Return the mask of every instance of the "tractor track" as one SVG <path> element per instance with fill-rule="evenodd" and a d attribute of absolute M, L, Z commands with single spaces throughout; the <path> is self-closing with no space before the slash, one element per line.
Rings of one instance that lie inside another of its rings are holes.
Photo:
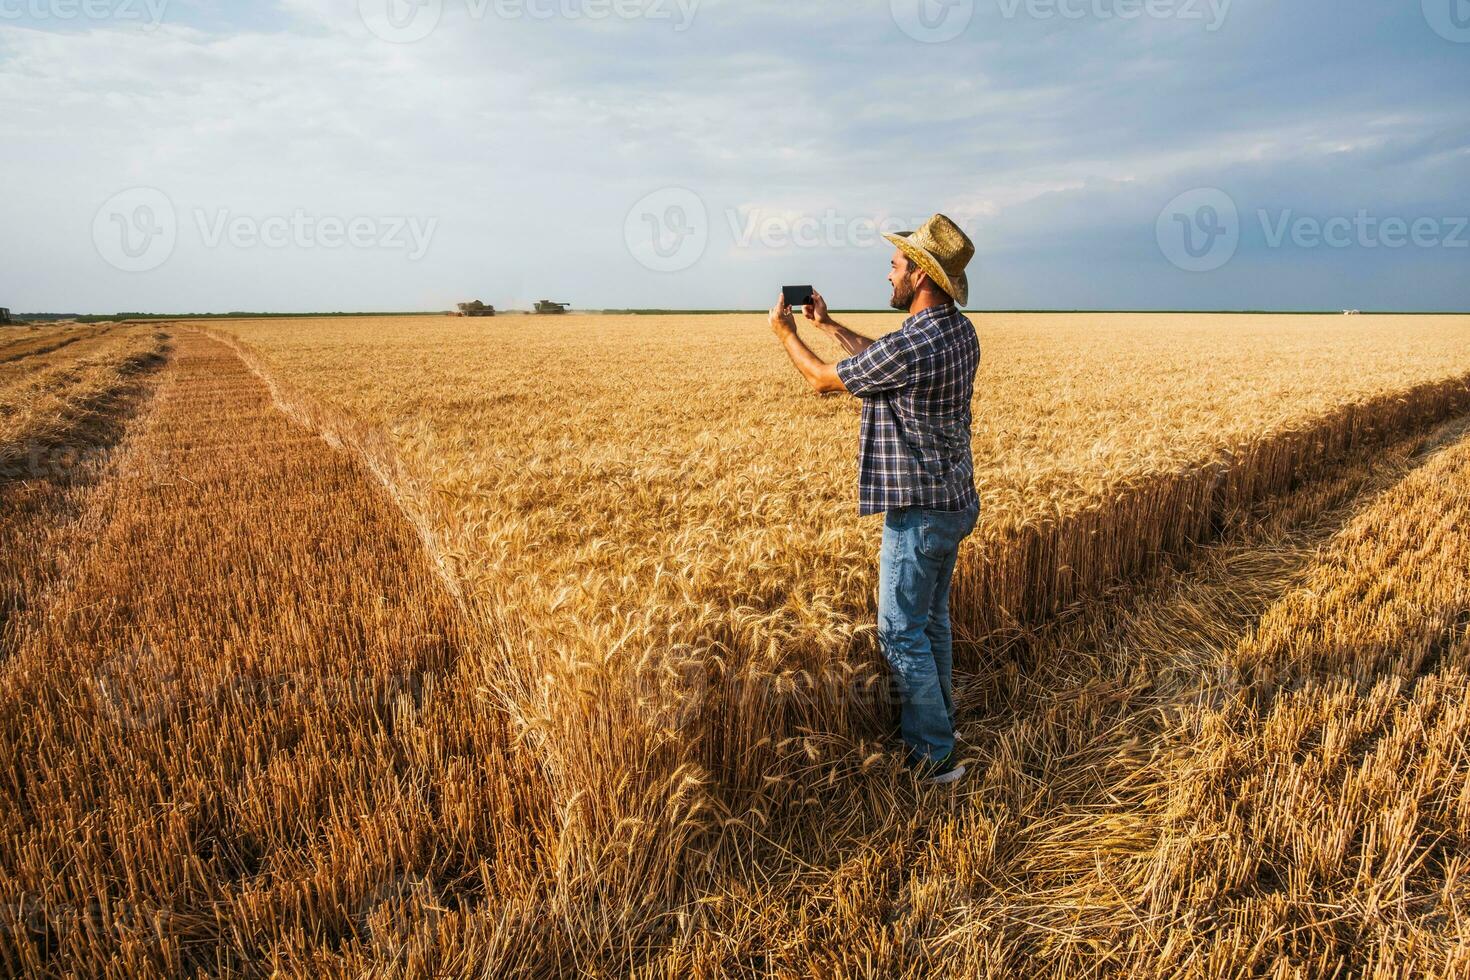
<path fill-rule="evenodd" d="M 17 351 L 13 348 L 25 345 L 24 339 L 0 348 L 0 365 L 8 365 L 34 357 L 43 356 L 66 348 L 80 341 L 98 339 L 111 331 L 111 326 L 84 332 L 52 342 L 49 337 L 33 346 Z"/>
<path fill-rule="evenodd" d="M 207 972 L 360 972 L 362 962 L 423 962 L 422 938 L 381 926 L 387 907 L 489 899 L 489 859 L 501 848 L 529 848 L 515 815 L 525 781 L 515 777 L 503 718 L 459 695 L 455 667 L 466 646 L 460 615 L 397 507 L 354 455 L 333 448 L 276 408 L 267 389 L 231 349 L 197 332 L 182 330 L 150 404 L 117 444 L 106 480 L 90 489 L 73 553 L 55 561 L 49 599 L 16 615 L 14 648 L 0 673 L 4 758 L 0 770 L 0 911 L 15 920 L 0 926 L 0 965 L 27 975 L 168 976 Z M 312 924 L 310 938 L 287 927 L 301 919 Z"/>
<path fill-rule="evenodd" d="M 976 954 L 996 976 L 1135 976 L 1156 960 L 1182 971 L 1181 942 L 1206 943 L 1179 911 L 1149 907 L 1145 888 L 1161 854 L 1180 847 L 1179 811 L 1192 799 L 1179 774 L 1190 773 L 1196 712 L 1216 710 L 1256 690 L 1235 664 L 1236 650 L 1283 599 L 1298 590 L 1348 530 L 1402 495 L 1416 475 L 1448 452 L 1470 457 L 1470 415 L 1459 415 L 1338 465 L 1234 518 L 1227 533 L 1191 556 L 1054 619 L 975 672 L 956 674 L 961 755 L 972 773 L 954 790 L 922 790 L 878 772 L 801 817 L 812 829 L 782 837 L 806 842 L 804 847 L 757 852 L 770 890 L 757 899 L 746 894 L 733 918 L 696 905 L 705 921 L 688 945 L 716 949 L 741 942 L 740 929 L 751 920 L 808 930 L 797 949 L 766 965 L 795 974 L 849 960 L 809 957 L 805 951 L 840 946 L 844 937 L 879 929 L 890 956 L 898 947 L 924 955 L 888 960 L 866 947 L 862 959 L 884 975 L 959 975 L 973 971 Z M 1439 633 L 1419 670 L 1433 672 L 1436 651 L 1465 641 L 1463 609 Z M 699 901 L 712 902 L 726 892 L 715 887 Z M 865 895 L 863 902 L 832 901 L 842 895 Z M 724 885 L 738 895 L 743 882 L 735 878 Z M 881 910 L 886 926 L 866 925 Z M 965 937 L 960 922 L 977 930 Z"/>

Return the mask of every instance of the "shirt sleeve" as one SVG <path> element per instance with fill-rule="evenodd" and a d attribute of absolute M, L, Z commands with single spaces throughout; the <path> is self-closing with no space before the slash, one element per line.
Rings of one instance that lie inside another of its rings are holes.
<path fill-rule="evenodd" d="M 911 351 L 904 339 L 895 334 L 891 334 L 876 341 L 860 353 L 835 364 L 835 371 L 849 393 L 859 397 L 868 397 L 903 388 L 911 382 L 913 371 Z"/>

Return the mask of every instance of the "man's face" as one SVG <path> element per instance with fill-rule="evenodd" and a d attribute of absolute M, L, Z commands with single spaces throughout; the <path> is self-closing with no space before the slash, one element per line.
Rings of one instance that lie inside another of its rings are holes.
<path fill-rule="evenodd" d="M 893 288 L 891 305 L 895 310 L 904 311 L 908 310 L 917 292 L 917 280 L 919 271 L 902 251 L 896 248 L 892 259 L 889 280 Z"/>

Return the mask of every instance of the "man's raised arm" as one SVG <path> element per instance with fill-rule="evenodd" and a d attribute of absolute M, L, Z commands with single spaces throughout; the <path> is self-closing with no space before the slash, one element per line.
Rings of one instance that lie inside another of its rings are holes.
<path fill-rule="evenodd" d="M 875 341 L 853 332 L 830 317 L 826 303 L 819 293 L 813 292 L 811 300 L 805 307 L 805 317 L 834 339 L 851 355 L 859 354 Z"/>
<path fill-rule="evenodd" d="M 798 370 L 818 394 L 847 391 L 846 387 L 837 373 L 834 365 L 826 363 L 816 356 L 798 336 L 794 319 L 784 296 L 770 312 L 770 322 L 774 332 Z"/>

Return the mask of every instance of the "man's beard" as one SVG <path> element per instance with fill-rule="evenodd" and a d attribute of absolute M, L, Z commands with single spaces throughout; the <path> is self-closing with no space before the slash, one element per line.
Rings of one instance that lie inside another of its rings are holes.
<path fill-rule="evenodd" d="M 893 309 L 900 311 L 908 311 L 916 294 L 916 290 L 911 282 L 906 280 L 895 286 L 890 302 Z"/>

